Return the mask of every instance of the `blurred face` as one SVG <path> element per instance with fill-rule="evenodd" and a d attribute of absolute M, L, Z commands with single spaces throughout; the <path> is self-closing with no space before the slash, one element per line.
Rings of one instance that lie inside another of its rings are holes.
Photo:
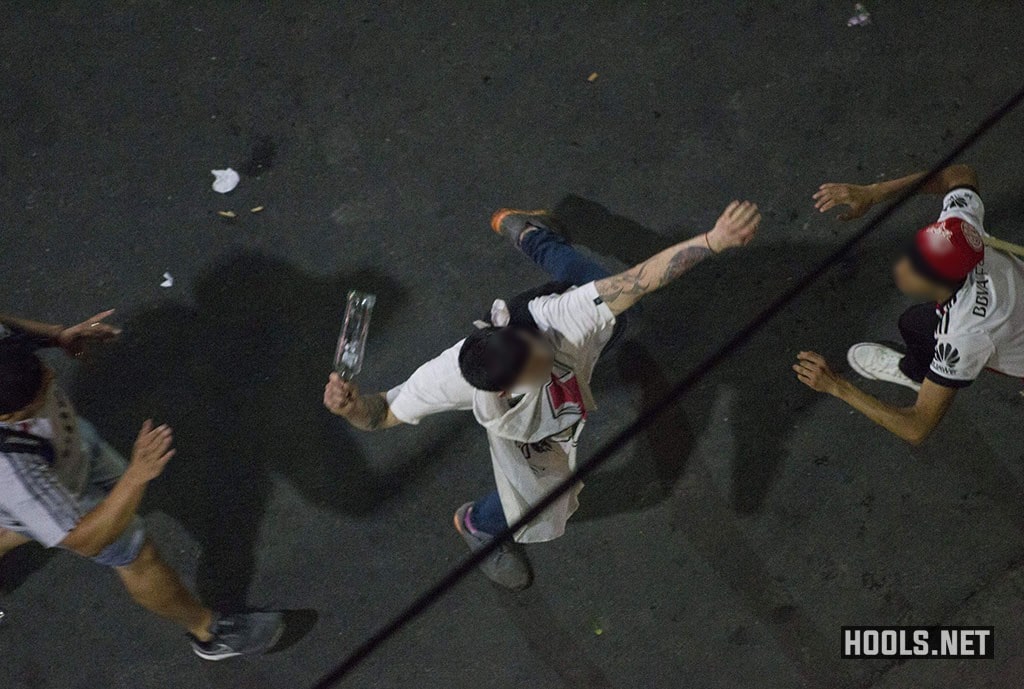
<path fill-rule="evenodd" d="M 44 366 L 42 372 L 42 384 L 34 399 L 28 405 L 16 412 L 5 415 L 0 415 L 0 421 L 11 422 L 34 418 L 41 409 L 45 405 L 48 393 L 55 380 L 55 373 L 48 367 Z"/>
<path fill-rule="evenodd" d="M 554 359 L 553 348 L 546 340 L 526 332 L 521 331 L 517 334 L 524 339 L 530 346 L 530 355 L 513 389 L 508 391 L 521 393 L 536 389 L 544 385 L 550 380 Z"/>
<path fill-rule="evenodd" d="M 903 293 L 914 298 L 927 300 L 942 301 L 948 294 L 949 290 L 932 282 L 915 271 L 909 259 L 904 255 L 896 263 L 893 268 L 893 279 L 898 289 Z"/>

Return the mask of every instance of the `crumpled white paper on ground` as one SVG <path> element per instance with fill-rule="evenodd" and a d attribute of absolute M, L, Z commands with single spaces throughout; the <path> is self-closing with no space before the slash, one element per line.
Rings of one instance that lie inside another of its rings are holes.
<path fill-rule="evenodd" d="M 210 170 L 215 177 L 212 187 L 214 191 L 224 194 L 233 190 L 238 184 L 240 180 L 239 174 L 231 168 L 220 170 Z"/>
<path fill-rule="evenodd" d="M 174 282 L 174 278 L 168 271 L 163 274 L 164 281 L 160 283 L 160 287 L 169 288 L 173 286 Z"/>
<path fill-rule="evenodd" d="M 854 8 L 856 14 L 848 19 L 847 26 L 864 26 L 871 23 L 871 16 L 863 3 L 857 3 Z"/>

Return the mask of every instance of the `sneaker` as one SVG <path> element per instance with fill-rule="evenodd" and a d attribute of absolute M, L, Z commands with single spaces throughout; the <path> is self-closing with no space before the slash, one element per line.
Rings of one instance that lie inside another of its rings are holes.
<path fill-rule="evenodd" d="M 899 363 L 904 355 L 894 349 L 878 343 L 860 343 L 852 346 L 848 351 L 847 357 L 850 365 L 859 375 L 867 379 L 884 381 L 904 386 L 916 391 L 920 391 L 921 385 L 908 377 L 900 370 Z"/>
<path fill-rule="evenodd" d="M 210 628 L 213 638 L 204 643 L 192 637 L 192 646 L 194 653 L 205 660 L 216 661 L 243 655 L 261 654 L 271 649 L 279 640 L 284 630 L 283 615 L 278 612 L 255 612 L 222 616 L 217 617 Z"/>
<path fill-rule="evenodd" d="M 532 228 L 545 228 L 549 227 L 544 221 L 550 214 L 544 210 L 520 210 L 504 208 L 495 212 L 491 218 L 491 227 L 494 232 L 507 238 L 519 249 L 521 238 L 524 232 Z"/>
<path fill-rule="evenodd" d="M 516 543 L 504 544 L 490 555 L 480 566 L 481 571 L 493 582 L 503 588 L 513 591 L 520 591 L 530 586 L 533 579 L 531 567 L 525 555 Z M 480 531 L 472 532 L 465 522 L 465 516 L 474 503 L 466 503 L 457 510 L 454 516 L 455 528 L 472 551 L 476 552 L 493 540 L 493 536 Z"/>

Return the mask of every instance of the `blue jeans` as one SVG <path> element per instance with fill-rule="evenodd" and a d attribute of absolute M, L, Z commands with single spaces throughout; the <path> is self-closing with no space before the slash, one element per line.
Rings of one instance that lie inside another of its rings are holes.
<path fill-rule="evenodd" d="M 580 286 L 609 276 L 609 272 L 604 268 L 578 251 L 572 244 L 559 234 L 547 228 L 539 228 L 526 234 L 522 239 L 520 247 L 523 252 L 556 281 L 569 283 Z M 474 529 L 493 535 L 503 531 L 509 527 L 496 490 L 474 503 L 471 513 L 471 519 Z M 619 340 L 626 327 L 628 316 L 624 313 L 617 318 L 615 329 L 605 349 Z"/>

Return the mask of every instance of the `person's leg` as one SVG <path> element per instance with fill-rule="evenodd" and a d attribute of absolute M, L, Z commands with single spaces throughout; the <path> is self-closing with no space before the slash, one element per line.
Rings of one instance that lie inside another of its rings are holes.
<path fill-rule="evenodd" d="M 176 622 L 201 641 L 207 641 L 211 638 L 210 627 L 213 621 L 213 612 L 205 607 L 185 588 L 177 574 L 161 558 L 154 545 L 146 535 L 143 521 L 137 517 L 117 540 L 92 559 L 99 564 L 114 568 L 131 596 L 141 606 L 160 616 Z M 128 463 L 116 450 L 101 438 L 93 425 L 84 419 L 78 418 L 79 430 L 84 452 L 90 463 L 89 484 L 82 496 L 83 507 L 90 508 L 102 500 L 124 473 Z"/>
<path fill-rule="evenodd" d="M 900 316 L 898 326 L 907 348 L 906 353 L 899 364 L 899 368 L 906 376 L 919 383 L 923 381 L 928 371 L 933 358 L 936 343 L 935 331 L 939 318 L 933 303 L 912 306 Z"/>
<path fill-rule="evenodd" d="M 0 558 L 2 558 L 8 553 L 18 547 L 31 541 L 29 537 L 7 529 L 0 528 Z"/>
<path fill-rule="evenodd" d="M 152 542 L 147 539 L 133 562 L 115 568 L 130 595 L 140 606 L 185 628 L 188 632 L 201 641 L 209 641 L 212 637 L 210 631 L 214 618 L 212 610 L 203 606 L 199 601 L 184 585 L 175 571 L 163 561 Z"/>
<path fill-rule="evenodd" d="M 467 524 L 472 530 L 479 531 L 491 535 L 496 535 L 509 527 L 503 510 L 498 492 L 493 491 L 486 496 L 475 502 L 467 514 L 466 520 Z"/>
<path fill-rule="evenodd" d="M 532 260 L 555 280 L 569 282 L 578 286 L 607 277 L 611 274 L 604 267 L 582 254 L 566 238 L 546 227 L 526 230 L 520 237 L 519 248 Z"/>

